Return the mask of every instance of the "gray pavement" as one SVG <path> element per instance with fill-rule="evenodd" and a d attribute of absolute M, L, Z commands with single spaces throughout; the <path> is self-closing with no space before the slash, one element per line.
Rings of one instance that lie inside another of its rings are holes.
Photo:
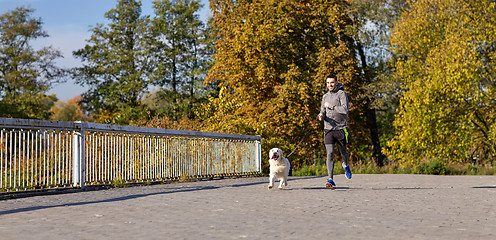
<path fill-rule="evenodd" d="M 436 176 L 414 175 L 365 175 L 355 174 L 351 180 L 346 180 L 342 174 L 335 177 L 338 190 L 324 189 L 325 177 L 291 177 L 285 190 L 267 189 L 268 178 L 243 178 L 134 187 L 30 197 L 0 201 L 0 240 L 17 239 L 178 239 L 496 239 L 496 176 Z"/>

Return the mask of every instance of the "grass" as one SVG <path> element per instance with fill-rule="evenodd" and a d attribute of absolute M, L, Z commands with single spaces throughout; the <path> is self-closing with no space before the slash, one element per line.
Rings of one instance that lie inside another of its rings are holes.
<path fill-rule="evenodd" d="M 192 182 L 193 180 L 192 178 L 186 175 L 181 175 L 178 181 L 179 182 Z"/>
<path fill-rule="evenodd" d="M 373 163 L 360 163 L 352 164 L 351 167 L 353 173 L 362 174 L 416 174 L 439 175 L 496 175 L 496 168 L 490 165 L 476 165 L 468 163 L 445 163 L 437 160 L 433 160 L 428 162 L 423 162 L 414 166 L 403 166 L 397 163 L 392 163 L 382 167 L 377 166 Z M 310 176 L 327 175 L 327 168 L 325 164 L 320 165 L 316 164 L 301 167 L 301 168 L 293 171 L 293 176 Z M 334 168 L 334 174 L 341 174 L 345 172 L 337 161 Z"/>
<path fill-rule="evenodd" d="M 127 187 L 127 185 L 125 181 L 119 178 L 117 178 L 113 180 L 111 184 L 111 187 L 116 188 L 120 188 Z"/>

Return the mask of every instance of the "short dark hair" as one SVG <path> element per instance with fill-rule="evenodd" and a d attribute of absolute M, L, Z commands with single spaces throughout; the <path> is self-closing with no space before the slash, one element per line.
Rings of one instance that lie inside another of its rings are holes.
<path fill-rule="evenodd" d="M 338 80 L 336 75 L 332 74 L 329 74 L 326 78 L 326 79 L 331 78 L 333 78 L 337 81 Z"/>

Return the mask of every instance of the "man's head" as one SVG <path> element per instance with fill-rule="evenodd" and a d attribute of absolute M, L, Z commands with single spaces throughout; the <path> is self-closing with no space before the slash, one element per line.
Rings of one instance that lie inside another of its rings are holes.
<path fill-rule="evenodd" d="M 326 77 L 326 86 L 329 91 L 331 91 L 336 87 L 338 83 L 337 81 L 337 77 L 335 75 L 331 74 Z"/>

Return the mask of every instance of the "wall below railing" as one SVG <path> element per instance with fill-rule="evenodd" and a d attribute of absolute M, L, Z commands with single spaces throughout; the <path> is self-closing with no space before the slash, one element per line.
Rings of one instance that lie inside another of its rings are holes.
<path fill-rule="evenodd" d="M 193 178 L 207 178 L 216 176 L 257 174 L 261 172 L 261 136 L 255 136 L 149 128 L 78 122 L 47 121 L 41 120 L 0 118 L 0 191 L 25 191 L 52 188 L 64 188 L 83 187 L 89 185 L 111 184 L 117 182 L 138 183 L 173 180 L 184 177 Z"/>

